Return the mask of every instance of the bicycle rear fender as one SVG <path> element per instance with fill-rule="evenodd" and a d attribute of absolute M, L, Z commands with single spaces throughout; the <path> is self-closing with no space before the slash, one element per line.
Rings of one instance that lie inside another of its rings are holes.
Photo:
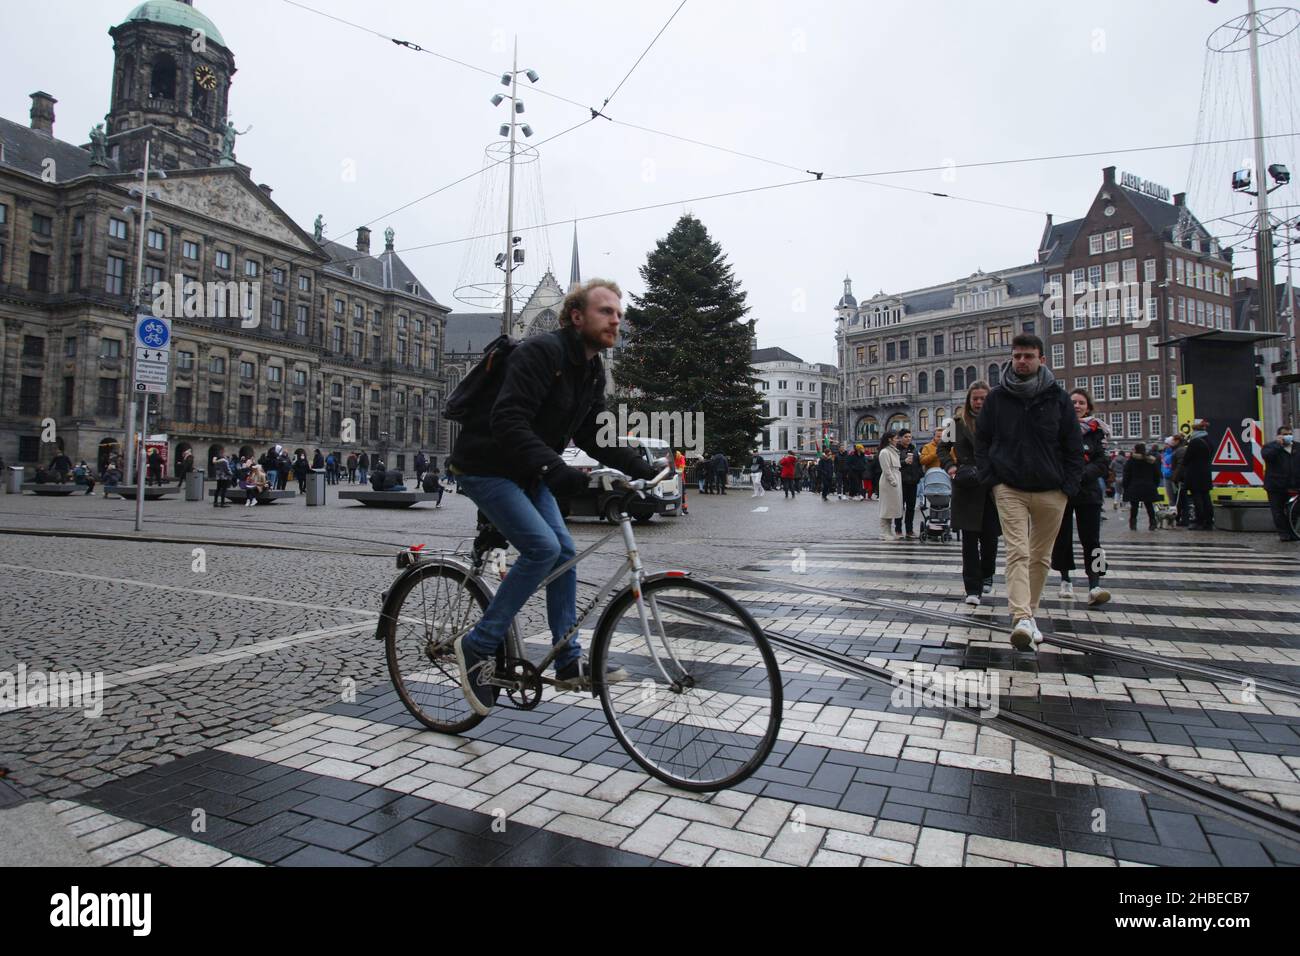
<path fill-rule="evenodd" d="M 422 568 L 430 562 L 417 560 L 409 551 L 399 552 L 398 561 L 398 566 L 403 569 L 388 589 L 383 592 L 381 598 L 382 602 L 380 616 L 376 624 L 375 640 L 383 640 L 382 628 L 384 622 L 393 618 L 397 612 L 395 595 L 400 590 L 398 586 L 410 577 L 420 573 Z M 470 568 L 463 568 L 468 574 Z"/>

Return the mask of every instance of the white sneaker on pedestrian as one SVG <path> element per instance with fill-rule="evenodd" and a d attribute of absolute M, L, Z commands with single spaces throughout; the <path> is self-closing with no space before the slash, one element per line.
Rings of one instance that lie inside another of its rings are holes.
<path fill-rule="evenodd" d="M 1017 621 L 1011 633 L 1010 639 L 1014 649 L 1022 651 L 1029 651 L 1034 649 L 1034 636 L 1036 632 L 1036 627 L 1032 618 L 1025 617 Z"/>
<path fill-rule="evenodd" d="M 1030 622 L 1033 632 L 1033 641 L 1036 650 L 1037 645 L 1042 643 L 1044 639 L 1042 632 L 1036 622 L 1036 618 L 1031 617 Z"/>
<path fill-rule="evenodd" d="M 978 607 L 980 604 L 980 597 L 976 595 L 966 595 L 964 604 L 974 607 Z"/>
<path fill-rule="evenodd" d="M 1059 595 L 1061 599 L 1074 600 L 1074 592 L 1072 582 L 1065 580 L 1060 581 Z"/>
<path fill-rule="evenodd" d="M 1098 606 L 1108 602 L 1111 596 L 1109 591 L 1099 585 L 1089 590 L 1089 598 L 1088 602 L 1089 606 Z"/>

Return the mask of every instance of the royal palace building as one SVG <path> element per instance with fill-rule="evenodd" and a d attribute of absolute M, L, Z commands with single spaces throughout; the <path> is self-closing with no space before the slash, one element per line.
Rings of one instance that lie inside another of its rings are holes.
<path fill-rule="evenodd" d="M 445 455 L 448 435 L 438 412 L 445 393 L 441 364 L 446 307 L 440 305 L 397 254 L 391 228 L 377 252 L 364 226 L 347 246 L 323 239 L 323 217 L 308 231 L 298 225 L 234 157 L 237 131 L 227 118 L 235 59 L 217 27 L 185 0 L 148 0 L 110 30 L 115 53 L 109 113 L 82 146 L 55 137 L 55 97 L 33 93 L 30 126 L 0 118 L 0 455 L 10 464 L 37 464 L 63 452 L 101 467 L 126 444 L 131 402 L 134 316 L 141 310 L 169 315 L 173 324 L 169 390 L 153 398 L 147 431 L 166 435 L 172 460 L 190 446 L 201 462 L 212 445 L 263 451 L 266 446 L 380 453 L 392 467 L 407 468 L 418 450 Z M 148 218 L 137 219 L 146 143 L 149 151 Z"/>

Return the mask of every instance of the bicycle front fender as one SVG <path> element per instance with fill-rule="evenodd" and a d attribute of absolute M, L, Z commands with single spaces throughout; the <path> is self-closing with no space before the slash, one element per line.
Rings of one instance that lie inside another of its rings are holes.
<path fill-rule="evenodd" d="M 614 608 L 618 605 L 620 600 L 631 592 L 631 585 L 626 585 L 609 598 L 593 633 L 598 635 L 607 625 L 612 626 L 611 614 Z M 642 576 L 642 586 L 654 581 L 670 578 L 692 578 L 692 572 L 687 570 L 668 570 Z M 593 674 L 592 679 L 591 695 L 596 698 L 599 694 L 599 683 L 604 678 Z"/>

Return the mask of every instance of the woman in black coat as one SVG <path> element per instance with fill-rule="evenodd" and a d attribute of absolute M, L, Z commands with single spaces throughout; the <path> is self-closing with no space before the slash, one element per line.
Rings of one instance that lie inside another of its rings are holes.
<path fill-rule="evenodd" d="M 997 559 L 998 538 L 1001 532 L 997 508 L 990 495 L 990 487 L 980 482 L 975 471 L 976 445 L 975 421 L 989 392 L 988 383 L 977 380 L 969 386 L 964 406 L 955 412 L 949 440 L 940 443 L 938 450 L 940 464 L 954 481 L 951 516 L 953 527 L 962 532 L 962 573 L 967 605 L 979 607 L 981 594 L 991 594 Z"/>
<path fill-rule="evenodd" d="M 1069 394 L 1082 434 L 1084 467 L 1079 492 L 1067 503 L 1051 556 L 1051 568 L 1061 574 L 1060 597 L 1071 600 L 1075 595 L 1069 573 L 1075 569 L 1073 531 L 1077 525 L 1079 540 L 1084 550 L 1084 567 L 1089 586 L 1088 604 L 1094 606 L 1106 603 L 1111 595 L 1100 583 L 1105 570 L 1100 544 L 1103 497 L 1099 480 L 1105 478 L 1110 467 L 1106 441 L 1109 430 L 1103 421 L 1093 415 L 1094 403 L 1090 392 L 1083 388 L 1075 388 Z"/>
<path fill-rule="evenodd" d="M 1142 443 L 1134 446 L 1134 453 L 1125 464 L 1123 480 L 1125 500 L 1130 503 L 1130 530 L 1136 530 L 1137 517 L 1139 504 L 1144 504 L 1149 518 L 1149 530 L 1153 531 L 1157 529 L 1157 525 L 1154 510 L 1154 502 L 1158 499 L 1157 490 L 1160 479 L 1159 463 L 1156 458 L 1146 454 L 1146 448 Z"/>

